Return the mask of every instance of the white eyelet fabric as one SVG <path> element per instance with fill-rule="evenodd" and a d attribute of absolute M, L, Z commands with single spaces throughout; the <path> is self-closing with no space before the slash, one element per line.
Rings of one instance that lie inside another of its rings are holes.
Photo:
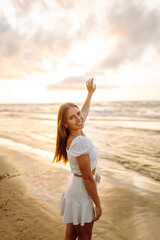
<path fill-rule="evenodd" d="M 98 163 L 98 156 L 97 151 L 94 145 L 90 139 L 85 136 L 76 136 L 78 137 L 74 138 L 70 146 L 69 150 L 67 150 L 67 154 L 71 169 L 71 172 L 77 174 L 81 175 L 81 172 L 78 165 L 76 156 L 77 157 L 81 155 L 89 153 L 90 162 L 91 166 L 91 171 L 95 168 L 97 163 Z"/>
<path fill-rule="evenodd" d="M 63 192 L 60 204 L 60 215 L 63 216 L 63 223 L 73 223 L 73 225 L 78 225 L 79 223 L 82 227 L 86 223 L 92 222 L 95 216 L 95 212 L 93 202 L 86 189 L 83 182 L 83 178 L 73 175 L 64 192 Z"/>
<path fill-rule="evenodd" d="M 82 226 L 93 221 L 95 216 L 95 213 L 94 204 L 91 197 L 88 193 L 84 184 L 83 179 L 82 177 L 78 177 L 74 175 L 73 175 L 70 180 L 64 192 L 63 192 L 60 204 L 60 215 L 63 216 L 63 223 L 73 223 L 73 225 L 77 225 L 79 224 Z M 89 139 L 85 136 L 76 136 L 78 137 L 74 138 L 67 153 L 69 162 L 70 162 L 71 172 L 76 174 L 81 175 L 81 172 L 78 166 L 77 159 L 77 157 L 84 154 L 89 153 L 90 160 L 91 166 L 91 170 L 93 170 L 96 166 L 98 159 L 97 152 L 93 144 L 90 139 Z M 96 172 L 93 176 L 97 187 L 100 180 L 100 176 Z"/>

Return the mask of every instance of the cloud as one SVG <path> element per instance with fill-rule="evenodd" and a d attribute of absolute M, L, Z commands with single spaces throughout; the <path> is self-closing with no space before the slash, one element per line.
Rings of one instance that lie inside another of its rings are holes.
<path fill-rule="evenodd" d="M 160 18 L 160 9 L 156 8 L 157 9 L 150 9 L 137 1 L 120 0 L 122 1 L 116 1 L 109 10 L 106 15 L 105 24 L 107 23 L 108 30 L 107 33 L 111 36 L 115 36 L 117 39 L 117 43 L 115 47 L 107 57 L 101 62 L 100 67 L 103 68 L 110 68 L 115 69 L 126 63 L 128 61 L 135 61 L 139 60 L 143 55 L 148 47 L 153 47 L 159 51 L 160 49 L 160 30 L 159 26 Z"/>
<path fill-rule="evenodd" d="M 87 38 L 93 34 L 95 34 L 97 27 L 97 23 L 96 18 L 93 13 L 89 13 L 85 20 L 80 26 L 75 33 L 75 38 L 77 41 L 81 41 L 81 42 L 86 40 Z"/>
<path fill-rule="evenodd" d="M 15 69 L 16 62 L 16 58 L 17 60 L 20 56 L 20 50 L 22 46 L 21 44 L 23 40 L 23 38 L 21 34 L 18 31 L 11 27 L 7 20 L 4 16 L 1 16 L 0 23 L 0 60 L 0 77 L 3 78 L 9 78 L 15 75 L 16 75 L 16 67 Z M 17 75 L 21 75 L 20 73 Z"/>
<path fill-rule="evenodd" d="M 63 90 L 82 90 L 86 88 L 86 82 L 88 79 L 94 77 L 89 74 L 90 73 L 86 73 L 80 76 L 71 76 L 66 78 L 59 82 L 55 84 L 48 85 L 46 88 L 48 91 Z M 98 87 L 98 89 L 103 89 L 116 88 L 118 87 L 114 85 L 108 82 L 109 83 L 103 81 L 103 84 L 98 82 L 100 81 L 97 79 L 98 80 L 94 79 L 96 80 L 96 84 Z"/>
<path fill-rule="evenodd" d="M 0 70 L 0 78 L 20 79 L 32 73 L 39 73 L 44 71 L 44 58 L 51 62 L 53 67 L 53 72 L 60 61 L 67 61 L 66 57 L 72 47 L 79 46 L 83 48 L 83 44 L 92 42 L 97 38 L 103 41 L 96 41 L 101 44 L 101 52 L 96 59 L 95 51 L 88 47 L 84 48 L 84 58 L 88 56 L 87 68 L 82 68 L 82 77 L 86 77 L 85 81 L 90 75 L 83 74 L 84 70 L 92 68 L 90 72 L 96 77 L 104 75 L 106 69 L 116 69 L 128 62 L 140 61 L 147 48 L 154 47 L 158 53 L 160 49 L 160 30 L 159 26 L 160 18 L 160 9 L 149 9 L 140 1 L 117 0 L 109 3 L 105 1 L 92 1 L 56 0 L 51 8 L 47 7 L 53 1 L 45 0 L 37 0 L 33 1 L 29 0 L 13 0 L 12 3 L 18 15 L 15 20 L 15 22 L 12 26 L 11 18 L 2 16 L 0 19 L 0 55 L 1 59 Z M 108 55 L 104 53 L 108 47 L 108 38 L 116 37 L 117 41 L 115 46 L 111 49 Z M 55 86 L 58 88 L 66 88 L 68 83 L 62 81 L 61 85 Z M 42 14 L 45 23 L 43 26 L 43 21 L 39 21 L 37 14 Z M 78 87 L 78 77 L 73 77 L 76 80 L 74 84 Z M 66 65 L 73 61 L 74 65 L 74 60 L 68 58 Z M 72 76 L 66 80 L 72 82 Z M 102 62 L 98 63 L 103 56 Z M 18 23 L 22 20 L 22 24 Z M 77 51 L 77 59 L 79 52 Z M 82 67 L 79 64 L 79 69 Z M 97 51 L 99 45 L 97 44 Z"/>
<path fill-rule="evenodd" d="M 1 15 L 0 18 L 0 31 L 1 33 L 5 32 L 9 30 L 10 26 L 5 17 Z"/>
<path fill-rule="evenodd" d="M 57 5 L 62 8 L 71 9 L 75 7 L 77 1 L 73 0 L 56 0 Z"/>
<path fill-rule="evenodd" d="M 35 4 L 39 4 L 36 6 L 40 6 L 41 6 L 42 9 L 47 8 L 47 5 L 44 0 L 33 0 L 35 1 L 29 0 L 12 0 L 11 2 L 16 11 L 17 16 L 23 16 L 27 14 L 32 10 L 33 6 L 35 6 L 37 5 Z"/>
<path fill-rule="evenodd" d="M 23 31 L 21 31 L 17 28 L 13 27 L 9 20 L 5 16 L 1 16 L 0 27 L 0 41 L 1 43 L 0 48 L 0 52 L 1 60 L 3 56 L 3 61 L 0 66 L 0 78 L 3 79 L 7 78 L 10 79 L 21 79 L 30 74 L 38 72 L 38 73 L 43 72 L 44 65 L 44 58 L 47 58 L 52 64 L 54 72 L 57 65 L 67 54 L 73 45 L 77 41 L 85 41 L 89 34 L 94 32 L 94 28 L 95 22 L 90 14 L 79 27 L 73 31 L 73 23 L 70 19 L 66 19 L 62 16 L 58 18 L 53 21 L 51 29 L 46 29 L 42 26 L 38 26 L 31 34 L 27 31 L 26 31 L 29 25 L 33 23 L 31 19 L 29 23 L 24 21 Z M 14 1 L 15 7 L 22 10 L 26 7 L 27 11 L 32 8 L 32 4 L 29 0 L 27 7 L 25 6 L 26 2 L 20 1 Z"/>
<path fill-rule="evenodd" d="M 86 75 L 78 76 L 71 76 L 66 78 L 59 82 L 55 84 L 54 84 L 49 85 L 45 88 L 50 91 L 59 90 L 78 90 L 85 89 L 85 83 L 87 79 L 88 81 L 88 78 L 87 73 Z"/>
<path fill-rule="evenodd" d="M 59 28 L 61 25 L 61 20 L 58 25 L 54 25 L 52 30 L 47 30 L 39 27 L 31 37 L 26 34 L 20 33 L 19 30 L 14 28 L 7 20 L 4 16 L 1 16 L 0 27 L 0 55 L 1 59 L 0 70 L 0 78 L 11 78 L 19 79 L 24 78 L 26 74 L 30 74 L 36 72 L 43 72 L 43 59 L 48 58 L 53 65 L 53 70 L 57 66 L 57 62 L 66 55 L 70 48 L 72 40 L 70 35 L 65 28 Z"/>
<path fill-rule="evenodd" d="M 1 52 L 0 50 L 1 58 L 3 55 L 3 57 L 7 56 L 11 57 L 13 55 L 17 54 L 17 53 L 19 49 L 17 39 L 20 39 L 21 36 L 20 35 L 15 29 L 13 29 L 4 16 L 1 16 L 0 19 L 0 43 L 1 41 L 0 48 Z"/>

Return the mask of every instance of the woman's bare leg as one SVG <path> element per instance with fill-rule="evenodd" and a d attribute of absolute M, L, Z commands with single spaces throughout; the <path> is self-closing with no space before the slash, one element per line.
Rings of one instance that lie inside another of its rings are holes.
<path fill-rule="evenodd" d="M 77 236 L 77 233 L 75 228 L 73 224 L 72 223 L 68 223 L 67 225 L 66 223 L 66 228 L 64 240 L 76 240 Z"/>
<path fill-rule="evenodd" d="M 91 240 L 92 236 L 92 231 L 94 222 L 90 222 L 92 223 L 85 223 L 85 225 L 83 226 L 79 225 L 81 224 L 77 225 L 74 226 L 77 232 L 78 238 L 78 240 Z"/>

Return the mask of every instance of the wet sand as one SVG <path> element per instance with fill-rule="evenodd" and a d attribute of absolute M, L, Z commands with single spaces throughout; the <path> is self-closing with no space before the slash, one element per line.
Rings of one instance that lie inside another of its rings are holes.
<path fill-rule="evenodd" d="M 58 215 L 53 213 L 57 211 L 56 209 L 52 209 L 52 213 L 46 210 L 46 203 L 36 196 L 30 193 L 30 188 L 25 180 L 25 176 L 22 175 L 16 166 L 8 162 L 6 158 L 1 155 L 0 158 L 0 211 L 1 215 L 0 220 L 1 224 L 0 231 L 0 240 L 31 240 L 33 239 L 38 240 L 42 239 L 49 240 L 59 239 L 63 239 L 63 233 L 64 227 L 60 223 L 60 217 L 56 216 Z M 14 158 L 13 156 L 10 158 Z"/>
<path fill-rule="evenodd" d="M 58 206 L 62 191 L 63 191 L 68 180 L 71 175 L 67 169 L 51 164 L 46 163 L 43 159 L 40 160 L 38 155 L 23 153 L 7 148 L 0 147 L 0 207 L 1 217 L 0 240 L 24 240 L 41 239 L 46 240 L 63 239 L 65 226 L 62 222 L 59 212 Z M 160 202 L 159 183 L 153 180 L 132 171 L 124 168 L 118 164 L 108 161 L 104 167 L 100 166 L 98 170 L 102 177 L 99 187 L 99 192 L 102 202 L 103 210 L 103 214 L 100 220 L 94 224 L 93 239 L 98 240 L 106 239 L 111 240 L 156 240 L 160 239 Z"/>

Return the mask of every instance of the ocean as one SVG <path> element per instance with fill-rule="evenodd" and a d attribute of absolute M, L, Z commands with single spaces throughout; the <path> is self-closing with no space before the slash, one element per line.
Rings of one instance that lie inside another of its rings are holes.
<path fill-rule="evenodd" d="M 102 175 L 106 175 L 105 167 L 108 162 L 116 162 L 120 164 L 125 168 L 131 169 L 156 180 L 160 182 L 160 101 L 124 101 L 120 102 L 114 102 L 92 103 L 91 106 L 89 115 L 85 125 L 84 132 L 94 143 L 97 148 L 100 161 L 99 167 Z M 2 145 L 20 152 L 27 152 L 31 154 L 35 153 L 43 157 L 44 161 L 49 162 L 53 160 L 56 138 L 57 112 L 60 105 L 59 103 L 24 103 L 19 104 L 0 104 L 0 145 Z M 83 103 L 76 103 L 81 107 Z"/>

